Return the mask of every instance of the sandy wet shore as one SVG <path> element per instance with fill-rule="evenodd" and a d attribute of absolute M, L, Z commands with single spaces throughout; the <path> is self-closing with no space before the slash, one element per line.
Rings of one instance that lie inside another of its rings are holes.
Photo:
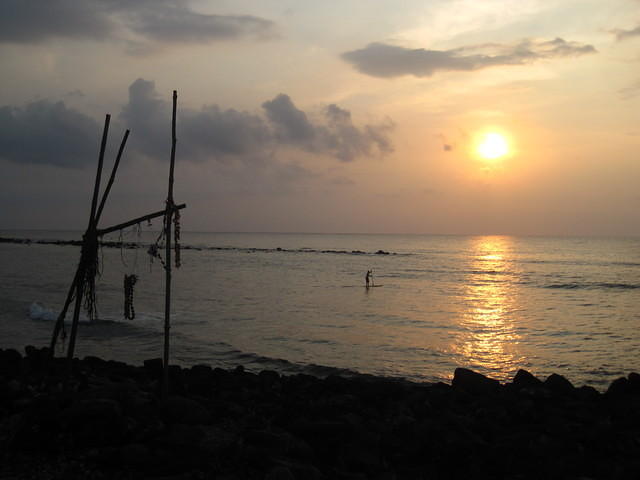
<path fill-rule="evenodd" d="M 563 376 L 553 375 L 543 381 L 521 370 L 510 383 L 502 384 L 465 369 L 456 370 L 452 384 L 420 384 L 368 376 L 318 378 L 305 375 L 283 376 L 268 370 L 255 375 L 240 368 L 231 371 L 201 366 L 171 368 L 171 395 L 163 401 L 158 395 L 162 361 L 153 359 L 138 367 L 92 357 L 74 361 L 72 377 L 66 390 L 61 387 L 67 365 L 61 358 L 47 364 L 47 351 L 27 346 L 25 355 L 13 350 L 0 350 L 0 478 L 100 478 L 341 479 L 412 479 L 503 478 L 524 479 L 563 478 L 572 479 L 637 478 L 640 474 L 640 375 L 633 374 L 612 383 L 605 394 L 585 385 L 577 389 Z"/>

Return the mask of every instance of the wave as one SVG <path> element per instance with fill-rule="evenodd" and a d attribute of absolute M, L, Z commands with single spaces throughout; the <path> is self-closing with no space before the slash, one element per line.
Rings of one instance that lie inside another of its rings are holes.
<path fill-rule="evenodd" d="M 87 324 L 104 325 L 108 324 L 131 325 L 139 326 L 149 321 L 157 321 L 162 317 L 152 314 L 137 314 L 134 322 L 120 319 L 105 317 L 97 318 L 92 321 L 82 312 L 79 317 L 79 322 Z M 35 301 L 30 304 L 28 311 L 28 315 L 30 319 L 39 321 L 52 322 L 57 321 L 59 313 L 47 307 L 38 301 Z M 73 316 L 72 309 L 67 312 L 64 320 L 65 324 L 71 324 Z"/>
<path fill-rule="evenodd" d="M 29 307 L 29 316 L 32 320 L 55 321 L 57 320 L 58 314 L 54 313 L 52 310 L 48 309 L 38 302 L 33 302 Z"/>
<path fill-rule="evenodd" d="M 564 289 L 568 290 L 581 289 L 603 289 L 626 290 L 631 290 L 640 289 L 640 284 L 617 283 L 601 282 L 590 282 L 584 283 L 573 282 L 569 283 L 551 284 L 542 287 L 549 289 Z"/>
<path fill-rule="evenodd" d="M 403 253 L 391 252 L 380 249 L 376 251 L 325 249 L 299 248 L 283 248 L 279 247 L 273 248 L 247 247 L 218 246 L 181 245 L 181 249 L 185 250 L 204 251 L 229 251 L 253 253 L 315 253 L 345 255 L 379 255 L 384 256 L 389 255 L 408 256 L 414 254 L 408 253 Z M 82 240 L 63 240 L 29 239 L 0 237 L 0 243 L 33 244 L 63 246 L 82 246 Z M 104 248 L 137 249 L 146 248 L 148 244 L 144 243 L 109 241 L 101 241 L 100 246 Z"/>

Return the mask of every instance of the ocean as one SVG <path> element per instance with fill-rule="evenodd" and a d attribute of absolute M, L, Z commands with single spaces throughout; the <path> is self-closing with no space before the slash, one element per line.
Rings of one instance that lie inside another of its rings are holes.
<path fill-rule="evenodd" d="M 182 365 L 205 364 L 229 369 L 241 364 L 248 370 L 272 369 L 286 374 L 305 373 L 322 376 L 355 372 L 430 382 L 450 380 L 456 367 L 463 366 L 506 382 L 522 367 L 541 377 L 561 373 L 576 385 L 588 384 L 603 390 L 613 379 L 640 369 L 640 238 L 554 238 L 550 237 L 205 233 L 182 232 L 181 268 L 173 271 L 171 361 Z M 158 234 L 145 228 L 132 228 L 108 239 L 133 243 L 139 248 L 101 248 L 101 274 L 97 283 L 98 320 L 90 322 L 83 316 L 75 352 L 79 357 L 91 355 L 139 364 L 145 359 L 162 357 L 164 302 L 164 271 L 157 259 L 151 263 L 147 250 Z M 41 241 L 81 239 L 81 232 L 29 231 L 1 231 L 0 237 L 34 240 L 29 244 L 0 242 L 0 348 L 22 348 L 28 344 L 47 346 L 55 320 L 63 303 L 79 259 L 80 247 L 66 244 L 36 243 Z M 138 274 L 134 294 L 135 320 L 124 320 L 123 275 Z M 366 270 L 373 270 L 374 288 L 365 288 Z"/>

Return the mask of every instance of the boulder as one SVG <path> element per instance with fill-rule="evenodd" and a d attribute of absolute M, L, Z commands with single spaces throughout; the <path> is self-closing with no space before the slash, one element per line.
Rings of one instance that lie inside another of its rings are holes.
<path fill-rule="evenodd" d="M 489 378 L 481 374 L 465 368 L 457 368 L 454 372 L 454 377 L 452 382 L 452 386 L 457 389 L 463 390 L 469 393 L 478 394 L 483 394 L 496 392 L 501 384 L 497 380 Z"/>
<path fill-rule="evenodd" d="M 629 384 L 628 382 L 628 384 L 630 393 L 636 394 L 640 394 L 640 374 L 633 372 L 628 375 Z"/>
<path fill-rule="evenodd" d="M 612 382 L 608 388 L 605 394 L 608 397 L 618 397 L 630 393 L 629 380 L 625 377 L 620 377 Z"/>
<path fill-rule="evenodd" d="M 574 387 L 569 380 L 567 380 L 564 376 L 554 373 L 549 376 L 544 382 L 544 386 L 554 393 L 559 394 L 568 395 L 574 393 L 575 388 Z"/>
<path fill-rule="evenodd" d="M 523 369 L 519 369 L 515 376 L 513 380 L 513 384 L 517 389 L 526 388 L 534 388 L 542 385 L 544 383 L 542 381 L 529 372 Z"/>
<path fill-rule="evenodd" d="M 211 420 L 211 416 L 204 406 L 196 401 L 191 399 L 179 396 L 173 396 L 160 402 L 160 409 L 163 419 L 169 423 L 182 423 L 190 425 L 201 424 L 208 424 Z"/>
<path fill-rule="evenodd" d="M 265 480 L 295 480 L 295 478 L 291 472 L 287 467 L 283 466 L 276 466 L 265 476 Z"/>
<path fill-rule="evenodd" d="M 137 467 L 146 466 L 152 461 L 152 456 L 150 450 L 145 445 L 137 443 L 133 443 L 131 444 L 127 444 L 120 448 L 119 455 L 119 459 L 124 465 Z"/>
<path fill-rule="evenodd" d="M 143 362 L 144 368 L 147 373 L 149 377 L 155 380 L 159 380 L 162 378 L 163 370 L 163 360 L 160 358 L 156 358 L 152 359 L 148 359 Z"/>

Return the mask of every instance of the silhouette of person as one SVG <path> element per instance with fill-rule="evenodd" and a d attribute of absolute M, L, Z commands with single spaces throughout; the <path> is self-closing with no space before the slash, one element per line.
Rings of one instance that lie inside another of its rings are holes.
<path fill-rule="evenodd" d="M 367 270 L 366 277 L 365 275 L 366 288 L 368 288 L 370 287 L 372 272 L 371 270 Z"/>

